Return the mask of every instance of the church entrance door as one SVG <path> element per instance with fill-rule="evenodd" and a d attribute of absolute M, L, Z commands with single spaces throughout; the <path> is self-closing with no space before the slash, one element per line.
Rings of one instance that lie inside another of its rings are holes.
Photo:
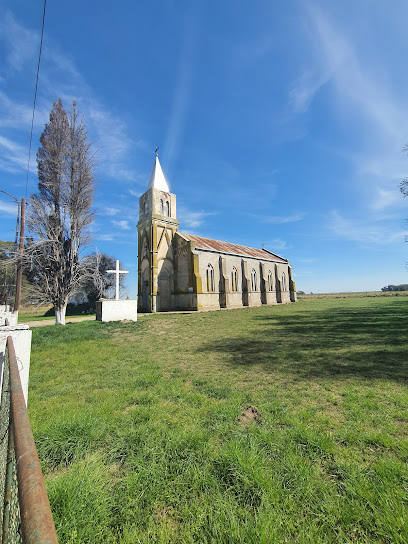
<path fill-rule="evenodd" d="M 159 311 L 166 311 L 171 309 L 171 276 L 167 269 L 163 268 L 159 274 L 158 283 L 159 307 Z"/>
<path fill-rule="evenodd" d="M 145 280 L 145 281 L 142 282 L 142 311 L 146 312 L 150 311 L 149 304 L 149 282 Z"/>

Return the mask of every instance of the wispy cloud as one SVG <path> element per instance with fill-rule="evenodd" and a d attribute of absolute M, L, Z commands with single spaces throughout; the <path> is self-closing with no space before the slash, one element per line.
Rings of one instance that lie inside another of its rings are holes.
<path fill-rule="evenodd" d="M 201 226 L 205 223 L 206 218 L 216 215 L 216 212 L 208 212 L 203 210 L 199 211 L 191 211 L 179 206 L 178 213 L 178 218 L 183 228 L 194 229 Z"/>
<path fill-rule="evenodd" d="M 126 122 L 110 108 L 106 106 L 96 97 L 94 92 L 78 69 L 73 59 L 54 42 L 50 36 L 46 36 L 48 47 L 44 48 L 41 66 L 41 85 L 37 99 L 34 129 L 35 137 L 49 119 L 49 112 L 56 97 L 61 97 L 66 108 L 70 107 L 73 98 L 76 98 L 80 112 L 84 115 L 90 138 L 94 143 L 94 150 L 100 150 L 97 154 L 97 167 L 104 177 L 113 178 L 119 182 L 126 181 L 141 182 L 141 176 L 132 166 L 132 157 L 137 150 L 144 149 L 145 145 L 141 139 L 133 139 L 129 137 Z M 21 25 L 9 10 L 0 10 L 0 43 L 4 44 L 8 69 L 2 73 L 3 88 L 0 92 L 0 126 L 24 131 L 26 136 L 30 128 L 32 112 L 32 95 L 24 102 L 7 92 L 7 82 L 15 72 L 34 72 L 40 39 L 39 32 Z M 18 159 L 18 154 L 0 153 L 0 169 L 16 174 L 21 163 Z"/>
<path fill-rule="evenodd" d="M 308 40 L 305 44 L 306 57 L 310 54 L 309 65 L 303 71 L 289 92 L 289 101 L 295 113 L 305 113 L 318 95 L 323 86 L 330 85 L 330 90 L 335 96 L 335 106 L 334 115 L 338 115 L 341 120 L 348 119 L 353 131 L 360 136 L 360 143 L 351 149 L 348 157 L 354 167 L 356 176 L 362 187 L 370 185 L 370 191 L 367 191 L 367 202 L 374 210 L 397 204 L 397 199 L 391 196 L 391 185 L 396 186 L 396 180 L 402 179 L 407 171 L 406 158 L 402 156 L 401 150 L 407 137 L 408 111 L 405 94 L 394 83 L 390 73 L 386 73 L 387 65 L 383 65 L 380 72 L 376 57 L 369 49 L 356 46 L 359 38 L 341 18 L 330 17 L 329 10 L 320 10 L 316 4 L 309 3 L 306 12 L 309 31 Z"/>
<path fill-rule="evenodd" d="M 287 249 L 287 242 L 279 238 L 275 238 L 275 239 L 270 240 L 265 243 L 264 244 L 265 249 L 266 249 L 272 252 L 276 252 Z"/>
<path fill-rule="evenodd" d="M 375 187 L 374 193 L 372 197 L 371 208 L 376 211 L 391 207 L 407 207 L 398 188 L 390 189 L 384 189 L 380 187 Z"/>
<path fill-rule="evenodd" d="M 130 195 L 138 198 L 140 197 L 142 193 L 139 191 L 137 191 L 130 189 L 129 192 Z"/>
<path fill-rule="evenodd" d="M 382 222 L 378 222 L 360 219 L 352 219 L 343 217 L 336 209 L 329 214 L 327 228 L 337 238 L 370 245 L 382 245 L 397 242 L 403 242 L 407 234 L 407 231 L 397 230 L 392 225 Z"/>
<path fill-rule="evenodd" d="M 91 125 L 92 130 L 96 134 L 95 143 L 98 150 L 98 163 L 100 168 L 103 168 L 104 174 L 114 178 L 119 181 L 136 181 L 138 176 L 136 172 L 129 168 L 125 167 L 127 155 L 132 148 L 142 145 L 142 142 L 134 142 L 127 134 L 125 123 L 117 118 L 109 111 L 94 99 L 85 101 L 87 123 Z"/>
<path fill-rule="evenodd" d="M 0 211 L 4 214 L 10 215 L 16 217 L 18 208 L 17 209 L 17 204 L 15 204 L 7 202 L 0 201 Z"/>
<path fill-rule="evenodd" d="M 118 208 L 114 208 L 108 207 L 104 209 L 103 215 L 112 216 L 114 216 L 121 212 L 120 211 Z"/>
<path fill-rule="evenodd" d="M 112 220 L 112 224 L 119 228 L 123 230 L 130 230 L 131 228 L 129 224 L 129 221 L 125 220 L 115 221 L 117 220 Z"/>
<path fill-rule="evenodd" d="M 18 71 L 22 70 L 27 60 L 32 60 L 38 53 L 39 42 L 38 33 L 19 24 L 13 15 L 9 10 L 2 9 L 0 19 L 0 38 L 4 41 L 6 48 L 6 59 L 9 69 L 13 71 Z"/>
<path fill-rule="evenodd" d="M 304 264 L 310 264 L 316 261 L 316 259 L 314 258 L 298 258 L 297 261 Z"/>
<path fill-rule="evenodd" d="M 28 132 L 31 124 L 32 116 L 32 104 L 19 102 L 7 96 L 4 92 L 0 90 L 0 127 L 5 128 L 23 129 Z M 36 113 L 36 119 L 38 124 L 44 125 L 49 120 L 49 112 L 43 107 L 37 104 Z"/>
<path fill-rule="evenodd" d="M 197 24 L 198 14 L 192 12 L 193 9 L 197 10 L 198 4 L 192 4 L 191 13 L 185 14 L 184 25 L 178 71 L 177 77 L 175 78 L 176 84 L 173 97 L 173 102 L 170 119 L 164 145 L 164 157 L 170 171 L 173 160 L 178 156 L 180 142 L 190 101 L 192 83 L 194 66 L 193 62 L 197 35 Z"/>
<path fill-rule="evenodd" d="M 115 238 L 113 234 L 96 234 L 95 237 L 96 240 L 101 241 L 111 241 Z"/>
<path fill-rule="evenodd" d="M 274 216 L 264 217 L 260 219 L 261 222 L 268 223 L 281 224 L 301 221 L 305 217 L 306 213 L 302 212 L 298 212 L 287 216 Z"/>
<path fill-rule="evenodd" d="M 0 136 L 0 169 L 12 173 L 16 173 L 27 168 L 28 152 L 26 148 L 19 144 L 5 137 Z"/>

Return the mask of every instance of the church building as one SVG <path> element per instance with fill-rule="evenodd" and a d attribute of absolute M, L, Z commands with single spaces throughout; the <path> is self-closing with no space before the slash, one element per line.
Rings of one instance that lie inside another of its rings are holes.
<path fill-rule="evenodd" d="M 176 196 L 171 193 L 157 155 L 147 190 L 140 198 L 139 205 L 138 240 L 138 308 L 140 312 L 154 312 L 176 310 L 214 310 L 222 308 L 236 308 L 296 302 L 295 284 L 292 278 L 292 271 L 289 261 L 265 249 L 257 249 L 180 232 L 176 212 Z"/>

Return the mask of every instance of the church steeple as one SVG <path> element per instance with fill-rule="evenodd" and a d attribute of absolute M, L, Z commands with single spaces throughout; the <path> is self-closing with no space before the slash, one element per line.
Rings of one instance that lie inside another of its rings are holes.
<path fill-rule="evenodd" d="M 165 290 L 169 297 L 173 296 L 173 264 L 174 254 L 172 241 L 179 224 L 176 217 L 176 196 L 170 192 L 169 186 L 161 168 L 156 149 L 155 161 L 147 190 L 139 199 L 138 249 L 139 291 L 139 311 L 153 311 L 169 309 L 170 299 L 165 297 Z M 170 278 L 164 287 L 164 277 Z"/>
<path fill-rule="evenodd" d="M 169 193 L 170 191 L 169 187 L 162 170 L 159 160 L 157 151 L 156 156 L 155 162 L 149 182 L 148 189 L 154 188 L 160 190 L 164 192 Z"/>

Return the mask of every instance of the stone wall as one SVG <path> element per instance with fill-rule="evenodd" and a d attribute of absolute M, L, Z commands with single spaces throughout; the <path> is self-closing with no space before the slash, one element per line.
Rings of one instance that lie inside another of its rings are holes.
<path fill-rule="evenodd" d="M 256 307 L 265 304 L 289 303 L 296 300 L 296 293 L 290 291 L 290 287 L 294 285 L 289 264 L 264 261 L 254 258 L 230 255 L 197 249 L 194 251 L 198 257 L 200 275 L 202 279 L 202 294 L 198 293 L 198 309 L 237 308 L 244 306 Z M 214 278 L 214 291 L 212 291 L 209 279 L 209 270 L 213 270 Z M 232 280 L 235 273 L 236 282 Z"/>

